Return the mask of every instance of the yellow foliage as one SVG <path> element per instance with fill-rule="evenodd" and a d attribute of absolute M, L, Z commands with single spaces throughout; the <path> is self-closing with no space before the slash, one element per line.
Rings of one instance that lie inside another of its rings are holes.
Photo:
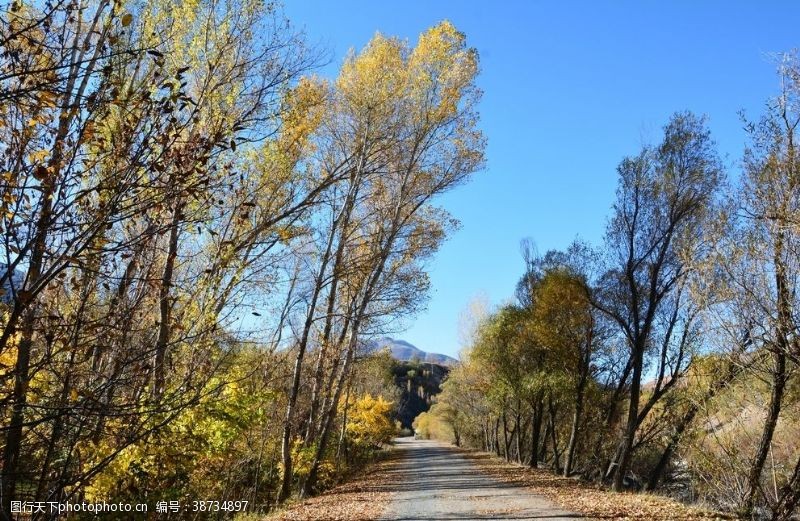
<path fill-rule="evenodd" d="M 412 425 L 414 429 L 416 437 L 424 439 L 435 439 L 449 442 L 453 441 L 453 432 L 451 427 L 433 410 L 432 411 L 424 412 L 416 417 Z"/>
<path fill-rule="evenodd" d="M 0 389 L 5 395 L 10 394 L 13 387 L 13 380 L 10 376 L 14 369 L 16 363 L 17 353 L 17 344 L 19 340 L 19 333 L 17 332 L 10 338 L 5 347 L 0 353 L 0 378 L 5 384 Z M 1 324 L 5 324 L 9 313 L 3 313 Z"/>
<path fill-rule="evenodd" d="M 328 88 L 327 83 L 313 78 L 302 78 L 298 84 L 285 95 L 282 119 L 283 123 L 281 134 L 282 147 L 290 157 L 296 160 L 306 144 L 310 135 L 315 131 L 320 124 L 325 110 L 325 104 Z"/>
<path fill-rule="evenodd" d="M 407 41 L 376 34 L 366 47 L 358 54 L 351 52 L 342 68 L 336 85 L 345 104 L 354 112 L 369 111 L 369 122 L 381 119 L 391 125 L 406 120 L 416 127 L 429 128 L 451 121 L 458 115 L 460 105 L 469 104 L 476 92 L 473 81 L 478 72 L 478 56 L 475 50 L 467 47 L 465 36 L 447 20 L 422 33 L 416 46 L 411 50 Z M 465 120 L 466 126 L 459 128 L 459 135 L 454 135 L 454 143 L 461 139 L 465 153 L 475 136 L 469 136 L 474 121 Z"/>
<path fill-rule="evenodd" d="M 365 445 L 380 445 L 390 441 L 395 432 L 395 427 L 391 419 L 392 403 L 387 401 L 381 396 L 374 398 L 368 394 L 351 402 L 346 429 L 347 434 L 357 443 Z"/>
<path fill-rule="evenodd" d="M 229 479 L 238 460 L 243 479 L 252 479 L 250 472 L 261 472 L 263 480 L 270 471 L 269 466 L 249 468 L 242 465 L 253 460 L 253 449 L 250 440 L 264 430 L 265 409 L 274 405 L 275 391 L 263 387 L 253 373 L 253 367 L 257 362 L 257 353 L 244 352 L 237 355 L 237 359 L 221 375 L 211 378 L 207 385 L 208 391 L 198 405 L 184 410 L 172 421 L 153 434 L 123 449 L 85 488 L 87 499 L 94 501 L 117 499 L 133 500 L 147 491 L 151 497 L 159 499 L 175 499 L 180 493 L 189 490 L 198 494 L 219 494 L 226 485 L 218 479 L 219 472 L 228 472 Z M 86 465 L 94 465 L 113 454 L 119 449 L 113 434 L 120 430 L 117 420 L 110 420 L 104 428 L 108 434 L 98 443 L 82 442 L 76 449 L 85 456 Z"/>

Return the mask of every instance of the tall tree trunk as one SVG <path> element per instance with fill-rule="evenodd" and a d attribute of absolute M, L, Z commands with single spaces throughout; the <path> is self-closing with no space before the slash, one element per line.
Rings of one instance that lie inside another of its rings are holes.
<path fill-rule="evenodd" d="M 349 376 L 350 368 L 352 364 L 357 346 L 357 339 L 358 323 L 356 323 L 351 331 L 351 336 L 345 360 L 342 366 L 340 374 L 330 405 L 324 412 L 322 427 L 314 457 L 308 476 L 302 486 L 301 493 L 304 497 L 308 496 L 312 491 L 316 483 L 318 475 L 319 467 L 324 457 L 329 437 L 331 432 L 341 396 L 344 386 Z"/>
<path fill-rule="evenodd" d="M 290 496 L 293 477 L 293 472 L 291 455 L 292 427 L 294 419 L 296 404 L 299 393 L 303 361 L 308 344 L 316 312 L 317 302 L 324 285 L 324 280 L 334 243 L 337 230 L 337 224 L 342 216 L 341 213 L 332 225 L 331 229 L 315 280 L 302 332 L 297 347 L 297 353 L 293 368 L 292 385 L 289 393 L 281 440 L 281 456 L 283 468 L 283 472 L 278 500 L 282 501 Z M 343 212 L 352 208 L 346 203 Z M 355 190 L 351 188 L 351 193 Z"/>
<path fill-rule="evenodd" d="M 520 423 L 520 419 L 519 404 L 518 405 L 518 410 L 515 416 L 515 424 L 514 431 L 516 435 L 516 442 L 515 446 L 516 452 L 516 458 L 518 463 L 522 463 L 521 442 L 521 434 L 522 432 Z"/>
<path fill-rule="evenodd" d="M 501 451 L 499 434 L 500 420 L 499 416 L 495 419 L 494 426 L 494 437 L 493 435 L 494 451 L 499 458 L 501 455 Z"/>
<path fill-rule="evenodd" d="M 546 421 L 544 434 L 540 448 L 538 457 L 546 466 L 547 459 L 548 445 L 551 434 L 551 430 L 552 424 L 548 421 Z M 544 419 L 544 413 L 543 415 L 543 421 Z"/>
<path fill-rule="evenodd" d="M 510 460 L 510 441 L 508 436 L 507 417 L 506 413 L 504 408 L 502 415 L 503 439 L 503 456 L 505 460 Z"/>
<path fill-rule="evenodd" d="M 289 497 L 291 490 L 291 485 L 293 478 L 293 473 L 291 452 L 292 448 L 291 444 L 292 440 L 292 426 L 297 399 L 299 392 L 303 360 L 306 346 L 302 342 L 297 347 L 297 352 L 293 369 L 292 385 L 288 394 L 287 405 L 284 421 L 281 440 L 281 455 L 283 468 L 283 472 L 278 500 L 282 501 Z M 310 329 L 313 318 L 313 312 L 310 308 L 307 317 L 306 323 Z"/>
<path fill-rule="evenodd" d="M 529 464 L 531 468 L 538 468 L 539 456 L 539 450 L 541 431 L 543 412 L 543 399 L 539 395 L 532 409 L 531 454 L 531 458 Z"/>
<path fill-rule="evenodd" d="M 552 439 L 553 449 L 553 455 L 554 469 L 556 473 L 560 473 L 560 454 L 558 446 L 556 423 L 556 412 L 551 397 L 548 402 L 549 418 L 550 431 Z"/>
<path fill-rule="evenodd" d="M 758 448 L 750 467 L 747 479 L 747 487 L 739 514 L 746 518 L 751 517 L 754 509 L 757 495 L 761 487 L 761 477 L 764 465 L 769 452 L 775 429 L 781 410 L 786 381 L 786 356 L 783 351 L 773 353 L 774 366 L 772 387 L 770 401 Z"/>
<path fill-rule="evenodd" d="M 633 362 L 633 372 L 629 400 L 628 415 L 625 429 L 622 440 L 620 445 L 619 456 L 616 460 L 617 464 L 612 470 L 614 479 L 613 480 L 612 490 L 617 491 L 622 491 L 624 487 L 624 480 L 631 463 L 634 439 L 639 423 L 638 419 L 639 415 L 639 403 L 641 387 L 641 379 L 643 367 L 643 354 L 644 346 L 634 345 Z"/>
<path fill-rule="evenodd" d="M 584 396 L 587 381 L 586 372 L 582 371 L 576 392 L 575 405 L 566 456 L 564 468 L 564 476 L 569 476 L 572 471 L 574 456 L 577 444 L 580 424 L 582 420 Z"/>
<path fill-rule="evenodd" d="M 12 408 L 6 435 L 2 471 L 0 475 L 0 511 L 4 519 L 12 520 L 11 504 L 19 477 L 19 462 L 29 381 L 30 361 L 36 318 L 35 293 L 42 290 L 44 261 L 53 218 L 53 202 L 57 187 L 56 182 L 61 173 L 64 148 L 68 144 L 66 138 L 71 124 L 79 114 L 74 108 L 82 97 L 99 55 L 96 51 L 93 58 L 86 59 L 87 49 L 78 50 L 83 37 L 80 23 L 71 43 L 71 56 L 68 60 L 68 74 L 62 99 L 63 104 L 48 166 L 48 172 L 41 184 L 40 192 L 41 209 L 35 223 L 30 259 L 24 285 L 25 291 L 17 294 L 12 311 L 0 337 L 0 351 L 4 350 L 9 339 L 18 330 L 21 336 L 17 344 L 17 357 L 14 369 L 14 386 L 12 392 Z M 108 2 L 103 2 L 97 9 L 93 23 L 88 28 L 90 34 L 94 32 Z M 76 82 L 82 72 L 85 79 L 76 89 Z M 104 32 L 97 43 L 96 50 L 103 46 Z M 13 276 L 9 266 L 9 277 Z"/>
<path fill-rule="evenodd" d="M 330 350 L 330 343 L 333 326 L 339 279 L 346 241 L 346 233 L 350 220 L 350 213 L 343 214 L 340 218 L 344 221 L 341 226 L 340 237 L 333 260 L 331 282 L 328 291 L 323 332 L 321 338 L 321 343 L 315 366 L 314 375 L 312 381 L 312 389 L 309 413 L 308 429 L 305 439 L 306 443 L 310 442 L 316 437 L 317 425 L 317 417 L 320 405 L 320 397 L 324 382 L 325 364 L 327 355 Z M 350 212 L 353 208 L 349 205 L 342 210 Z M 333 234 L 329 240 L 334 241 Z M 355 181 L 361 176 L 357 175 Z"/>
<path fill-rule="evenodd" d="M 773 260 L 775 271 L 777 321 L 775 329 L 776 338 L 773 354 L 772 386 L 769 406 L 757 452 L 751 464 L 747 480 L 747 488 L 742 503 L 741 514 L 747 517 L 751 516 L 755 506 L 757 492 L 760 491 L 760 484 L 763 467 L 770 449 L 776 425 L 780 415 L 787 377 L 786 368 L 787 354 L 791 348 L 789 339 L 794 329 L 794 323 L 792 309 L 792 299 L 784 256 L 785 238 L 785 233 L 780 226 L 776 234 L 773 255 Z M 783 222 L 778 224 L 783 227 Z"/>
<path fill-rule="evenodd" d="M 165 390 L 165 378 L 166 370 L 165 365 L 171 327 L 171 314 L 172 306 L 170 301 L 174 275 L 174 270 L 177 254 L 179 235 L 179 225 L 184 205 L 179 201 L 175 206 L 170 224 L 170 231 L 166 261 L 162 275 L 159 294 L 159 326 L 153 365 L 153 397 L 156 401 L 160 400 Z"/>
<path fill-rule="evenodd" d="M 342 419 L 339 442 L 337 449 L 336 460 L 337 458 L 337 465 L 343 452 L 346 461 L 349 461 L 347 442 L 346 430 L 348 418 L 350 395 L 352 383 L 352 379 L 348 381 L 347 388 L 345 395 L 345 404 Z"/>

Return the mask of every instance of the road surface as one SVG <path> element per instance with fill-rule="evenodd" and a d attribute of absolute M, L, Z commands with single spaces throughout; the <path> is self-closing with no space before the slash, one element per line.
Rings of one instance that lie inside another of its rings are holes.
<path fill-rule="evenodd" d="M 396 441 L 402 457 L 392 472 L 396 477 L 392 482 L 393 496 L 381 519 L 387 521 L 441 520 L 453 521 L 509 519 L 514 520 L 548 520 L 552 521 L 581 519 L 579 515 L 561 510 L 544 497 L 536 495 L 528 489 L 505 483 L 483 473 L 471 462 L 450 446 L 432 441 L 401 438 Z"/>

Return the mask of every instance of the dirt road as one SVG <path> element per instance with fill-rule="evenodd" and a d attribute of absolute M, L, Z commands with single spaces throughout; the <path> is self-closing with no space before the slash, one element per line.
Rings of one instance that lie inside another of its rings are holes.
<path fill-rule="evenodd" d="M 483 473 L 472 463 L 449 446 L 436 442 L 405 438 L 397 440 L 397 446 L 403 456 L 393 472 L 398 479 L 393 480 L 393 496 L 381 519 L 386 521 L 447 520 L 492 520 L 496 519 L 533 520 L 541 519 L 554 521 L 581 519 L 579 515 L 561 510 L 546 499 L 533 493 L 527 489 L 502 482 Z"/>

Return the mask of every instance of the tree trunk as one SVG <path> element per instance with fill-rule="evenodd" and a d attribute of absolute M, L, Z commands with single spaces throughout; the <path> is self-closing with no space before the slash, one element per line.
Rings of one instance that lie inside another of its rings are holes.
<path fill-rule="evenodd" d="M 544 434 L 540 448 L 538 457 L 546 466 L 547 460 L 548 446 L 549 440 L 551 436 L 551 429 L 552 425 L 549 421 L 545 421 L 545 430 Z"/>
<path fill-rule="evenodd" d="M 672 456 L 686 429 L 691 424 L 699 410 L 699 406 L 694 403 L 678 423 L 667 445 L 653 470 L 652 470 L 645 486 L 645 490 L 652 491 L 656 489 L 672 457 Z"/>
<path fill-rule="evenodd" d="M 58 412 L 53 420 L 53 426 L 49 437 L 45 456 L 43 460 L 35 497 L 38 500 L 47 500 L 50 496 L 45 494 L 49 485 L 48 473 L 52 472 L 51 466 L 56 449 L 64 431 L 65 421 L 69 408 L 69 398 L 72 387 L 72 376 L 74 368 L 76 355 L 78 350 L 79 332 L 83 325 L 82 317 L 88 297 L 88 276 L 83 280 L 82 296 L 83 300 L 74 326 L 69 360 L 67 368 L 64 372 L 64 380 L 58 403 Z"/>
<path fill-rule="evenodd" d="M 582 372 L 577 388 L 575 402 L 575 407 L 574 412 L 564 467 L 564 476 L 568 477 L 572 471 L 574 456 L 577 444 L 580 423 L 582 419 L 584 395 L 587 380 L 585 372 Z"/>
<path fill-rule="evenodd" d="M 630 392 L 628 414 L 626 426 L 620 446 L 619 456 L 614 467 L 611 471 L 613 474 L 613 481 L 612 490 L 617 491 L 622 491 L 624 487 L 624 480 L 631 463 L 634 438 L 639 424 L 638 420 L 639 414 L 638 410 L 641 387 L 641 378 L 643 366 L 643 346 L 635 345 L 634 348 L 633 372 Z"/>
<path fill-rule="evenodd" d="M 312 381 L 312 388 L 308 427 L 305 439 L 307 444 L 315 438 L 317 431 L 317 417 L 320 405 L 320 397 L 324 381 L 324 370 L 325 362 L 330 346 L 330 339 L 334 321 L 334 314 L 337 297 L 337 291 L 340 274 L 340 268 L 346 242 L 346 230 L 350 221 L 350 213 L 343 213 L 340 218 L 344 221 L 341 226 L 340 237 L 333 260 L 331 281 L 327 298 L 325 320 L 319 351 Z M 329 255 L 335 235 L 336 229 L 336 223 L 332 230 L 326 258 Z M 346 205 L 342 211 L 352 211 L 351 205 Z M 356 192 L 352 189 L 353 198 Z M 357 175 L 355 181 L 361 176 Z"/>
<path fill-rule="evenodd" d="M 14 388 L 12 392 L 13 400 L 12 412 L 6 436 L 6 445 L 3 456 L 2 488 L 3 500 L 3 508 L 5 519 L 11 520 L 11 500 L 15 495 L 17 482 L 19 478 L 19 459 L 21 446 L 28 386 L 29 382 L 30 355 L 32 344 L 33 328 L 34 320 L 33 316 L 34 311 L 31 309 L 22 329 L 22 338 L 18 345 L 18 351 L 15 372 Z"/>
<path fill-rule="evenodd" d="M 152 394 L 155 401 L 160 400 L 165 389 L 165 361 L 169 342 L 171 315 L 172 306 L 170 302 L 171 290 L 173 283 L 174 268 L 177 255 L 179 232 L 179 225 L 183 207 L 182 203 L 178 202 L 174 208 L 170 226 L 170 233 L 168 245 L 167 257 L 162 275 L 159 293 L 159 326 L 153 365 L 153 389 Z"/>
<path fill-rule="evenodd" d="M 777 321 L 775 329 L 776 339 L 773 354 L 772 387 L 770 401 L 758 449 L 751 465 L 747 480 L 747 487 L 742 504 L 741 514 L 746 517 L 751 516 L 755 506 L 757 492 L 760 491 L 760 484 L 763 467 L 770 449 L 776 425 L 781 411 L 784 392 L 787 378 L 786 369 L 787 354 L 790 348 L 789 339 L 794 327 L 790 290 L 788 284 L 788 279 L 784 257 L 785 232 L 780 228 L 776 235 L 773 253 L 773 259 L 775 270 Z"/>
<path fill-rule="evenodd" d="M 521 434 L 522 432 L 520 424 L 520 419 L 519 404 L 518 407 L 518 411 L 515 416 L 515 424 L 514 431 L 516 434 L 516 452 L 517 462 L 522 464 L 521 441 Z"/>
<path fill-rule="evenodd" d="M 770 401 L 758 449 L 749 469 L 747 480 L 747 487 L 740 512 L 743 517 L 747 518 L 751 517 L 755 506 L 756 496 L 761 487 L 760 482 L 764 464 L 768 455 L 778 419 L 780 414 L 786 381 L 786 355 L 780 351 L 773 354 L 774 363 L 772 388 Z"/>
<path fill-rule="evenodd" d="M 791 519 L 800 501 L 800 458 L 798 458 L 792 476 L 782 488 L 776 505 L 773 509 L 772 521 L 787 521 Z"/>
<path fill-rule="evenodd" d="M 317 273 L 302 332 L 297 347 L 297 353 L 293 369 L 292 385 L 290 389 L 282 434 L 281 453 L 283 472 L 278 500 L 282 501 L 290 496 L 293 477 L 291 454 L 292 428 L 296 404 L 299 392 L 303 362 L 315 316 L 318 298 L 323 288 L 323 283 L 333 245 L 336 232 L 334 223 L 328 239 L 324 254 L 320 260 L 320 265 Z"/>
<path fill-rule="evenodd" d="M 2 499 L 2 510 L 4 519 L 11 520 L 11 500 L 15 497 L 17 483 L 19 479 L 19 463 L 23 432 L 25 409 L 27 405 L 27 394 L 30 378 L 30 361 L 35 327 L 37 307 L 25 302 L 27 310 L 23 316 L 20 339 L 17 346 L 17 357 L 14 369 L 14 384 L 12 392 L 12 404 L 11 415 L 5 439 L 2 474 L 0 478 L 0 495 Z M 25 283 L 26 288 L 38 283 L 41 276 L 51 213 L 51 205 L 53 189 L 50 182 L 45 184 L 50 188 L 45 188 L 43 195 L 43 208 L 37 223 L 37 234 Z M 22 307 L 21 300 L 23 296 L 19 295 L 14 307 Z"/>
<path fill-rule="evenodd" d="M 558 447 L 556 424 L 556 414 L 552 400 L 550 398 L 548 403 L 549 415 L 549 419 L 550 431 L 552 439 L 553 449 L 553 455 L 554 469 L 556 473 L 560 473 L 560 453 Z"/>
<path fill-rule="evenodd" d="M 539 450 L 543 410 L 543 401 L 541 397 L 538 397 L 532 410 L 531 455 L 530 463 L 529 464 L 531 468 L 538 468 L 539 459 Z"/>
<path fill-rule="evenodd" d="M 350 380 L 347 386 L 347 390 L 345 394 L 345 403 L 342 420 L 339 443 L 337 449 L 336 460 L 337 458 L 337 466 L 343 452 L 346 461 L 349 461 L 346 432 L 349 408 L 349 404 L 352 380 Z"/>
<path fill-rule="evenodd" d="M 510 441 L 508 437 L 507 418 L 505 409 L 502 414 L 503 438 L 504 443 L 503 446 L 503 456 L 505 460 L 510 460 L 510 454 L 509 456 L 510 446 Z"/>
<path fill-rule="evenodd" d="M 654 469 L 650 473 L 645 489 L 649 491 L 655 490 L 663 476 L 664 472 L 672 457 L 677 446 L 686 430 L 691 424 L 703 405 L 715 397 L 717 393 L 735 379 L 737 375 L 741 373 L 743 367 L 732 360 L 729 360 L 724 375 L 712 383 L 702 400 L 691 405 L 677 425 L 667 445 Z M 750 344 L 749 335 L 746 335 L 744 340 L 742 350 Z"/>
<path fill-rule="evenodd" d="M 500 419 L 499 417 L 495 419 L 494 426 L 494 437 L 493 435 L 494 451 L 499 458 L 501 455 L 501 450 L 500 446 L 499 433 Z"/>
<path fill-rule="evenodd" d="M 325 356 L 329 349 L 330 339 L 333 326 L 334 316 L 341 266 L 347 240 L 347 235 L 356 201 L 360 189 L 360 185 L 366 160 L 366 142 L 369 132 L 370 126 L 366 125 L 364 132 L 362 147 L 358 155 L 358 161 L 349 179 L 350 185 L 340 212 L 333 221 L 324 257 L 323 270 L 319 273 L 324 276 L 324 269 L 329 261 L 333 246 L 338 232 L 339 239 L 334 256 L 332 268 L 331 282 L 328 294 L 326 309 L 325 322 L 319 354 L 315 368 L 312 383 L 312 388 L 308 427 L 305 438 L 306 444 L 312 442 L 317 434 L 317 416 L 320 409 L 320 396 L 324 379 L 324 368 Z M 317 280 L 321 284 L 322 278 Z M 331 373 L 336 373 L 334 368 Z"/>
<path fill-rule="evenodd" d="M 351 332 L 351 336 L 345 361 L 342 366 L 341 372 L 330 404 L 326 411 L 323 411 L 324 416 L 321 418 L 323 422 L 314 458 L 307 478 L 303 484 L 301 491 L 302 496 L 305 497 L 311 493 L 316 483 L 319 467 L 324 457 L 330 432 L 332 429 L 344 385 L 348 377 L 356 349 L 358 324 L 356 323 Z"/>

